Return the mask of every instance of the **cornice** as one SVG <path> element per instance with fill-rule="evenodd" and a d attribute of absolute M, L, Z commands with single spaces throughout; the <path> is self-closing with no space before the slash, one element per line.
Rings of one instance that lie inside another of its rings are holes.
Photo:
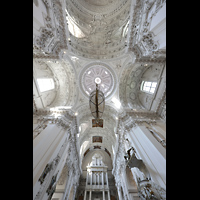
<path fill-rule="evenodd" d="M 163 54 L 163 56 L 158 58 L 155 57 L 145 56 L 138 58 L 136 58 L 135 62 L 139 63 L 140 64 L 148 64 L 146 63 L 151 64 L 162 63 L 163 65 L 166 61 L 166 56 L 165 58 L 166 54 L 166 51 L 164 50 L 159 50 L 155 53 L 158 54 Z"/>

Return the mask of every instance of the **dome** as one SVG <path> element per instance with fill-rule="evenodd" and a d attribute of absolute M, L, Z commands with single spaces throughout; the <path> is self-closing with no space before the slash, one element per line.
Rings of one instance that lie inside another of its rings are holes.
<path fill-rule="evenodd" d="M 103 63 L 95 62 L 93 63 L 91 63 L 84 68 L 80 74 L 80 79 L 79 77 L 80 82 L 80 86 L 81 90 L 85 96 L 89 97 L 91 93 L 92 92 L 96 90 L 96 84 L 98 84 L 99 90 L 103 92 L 105 98 L 107 99 L 111 97 L 115 90 L 116 86 L 116 76 L 112 69 L 107 65 Z"/>

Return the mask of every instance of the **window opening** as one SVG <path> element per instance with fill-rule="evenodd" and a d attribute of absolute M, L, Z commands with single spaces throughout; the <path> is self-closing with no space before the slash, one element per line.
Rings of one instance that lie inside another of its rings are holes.
<path fill-rule="evenodd" d="M 44 92 L 49 90 L 54 89 L 55 85 L 54 87 L 54 82 L 52 78 L 39 78 L 41 79 L 37 79 L 38 84 L 39 86 L 40 92 Z"/>
<path fill-rule="evenodd" d="M 155 90 L 157 83 L 158 82 L 154 82 L 144 81 L 142 83 L 142 91 L 148 92 L 153 94 Z"/>

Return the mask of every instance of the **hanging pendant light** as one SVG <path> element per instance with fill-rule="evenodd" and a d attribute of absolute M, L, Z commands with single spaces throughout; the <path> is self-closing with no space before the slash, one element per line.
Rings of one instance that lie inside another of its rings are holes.
<path fill-rule="evenodd" d="M 105 99 L 104 94 L 103 92 L 99 90 L 98 84 L 96 82 L 96 90 L 92 92 L 91 92 L 89 100 L 89 103 L 92 116 L 94 117 L 97 123 L 98 123 L 99 119 L 102 117 L 105 105 Z"/>

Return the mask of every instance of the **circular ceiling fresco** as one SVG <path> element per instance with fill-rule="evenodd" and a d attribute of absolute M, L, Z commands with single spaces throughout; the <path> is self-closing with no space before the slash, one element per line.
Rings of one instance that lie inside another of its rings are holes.
<path fill-rule="evenodd" d="M 79 84 L 82 92 L 85 96 L 89 97 L 91 92 L 93 92 L 95 89 L 96 91 L 96 84 L 100 85 L 99 86 L 99 88 L 104 94 L 105 98 L 107 98 L 111 97 L 115 90 L 116 76 L 114 73 L 114 72 L 107 64 L 103 63 L 91 63 L 85 67 L 84 68 L 81 72 L 79 76 L 80 76 L 79 80 L 80 80 Z"/>

